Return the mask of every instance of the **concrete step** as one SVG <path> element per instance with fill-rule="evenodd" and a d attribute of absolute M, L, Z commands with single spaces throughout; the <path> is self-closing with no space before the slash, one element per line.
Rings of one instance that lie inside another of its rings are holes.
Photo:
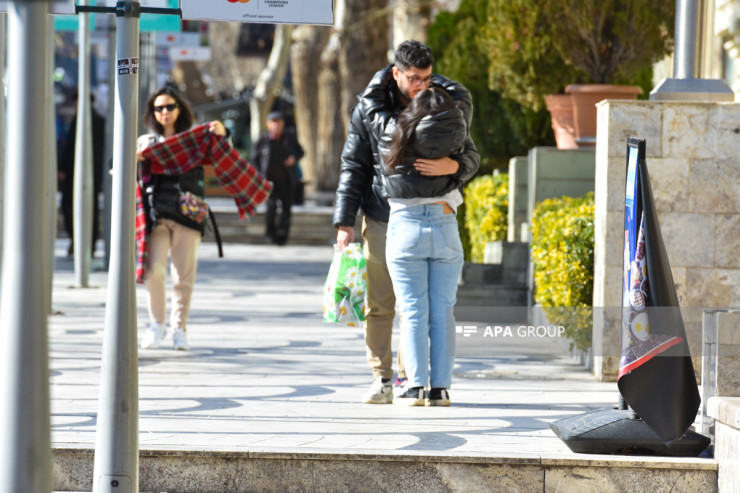
<path fill-rule="evenodd" d="M 432 491 L 459 492 L 532 492 L 555 491 L 643 492 L 700 491 L 708 493 L 718 491 L 716 461 L 710 459 L 619 456 L 540 456 L 533 450 L 531 455 L 490 457 L 484 455 L 456 456 L 448 452 L 436 454 L 403 451 L 386 453 L 339 450 L 335 452 L 193 450 L 169 450 L 141 450 L 140 455 L 140 492 L 176 491 L 180 493 L 217 492 L 221 493 L 321 491 L 367 493 L 389 492 L 426 493 Z M 58 448 L 54 450 L 54 489 L 60 491 L 90 491 L 92 487 L 93 465 L 93 449 Z"/>
<path fill-rule="evenodd" d="M 467 263 L 463 266 L 462 279 L 462 283 L 471 286 L 480 286 L 494 284 L 515 284 L 526 285 L 526 264 L 524 267 L 501 264 L 489 264 Z"/>
<path fill-rule="evenodd" d="M 328 205 L 320 205 L 307 201 L 306 204 L 293 206 L 291 210 L 291 225 L 288 244 L 297 245 L 332 245 L 336 239 L 336 230 L 332 224 L 333 207 Z M 223 242 L 234 242 L 254 244 L 265 244 L 265 205 L 258 206 L 256 216 L 241 221 L 238 216 L 238 212 L 232 200 L 223 198 L 208 199 L 214 214 Z M 361 218 L 359 216 L 355 228 L 356 238 L 361 238 L 360 233 Z M 203 240 L 208 241 L 214 241 L 214 235 L 209 231 Z"/>
<path fill-rule="evenodd" d="M 526 286 L 505 284 L 471 285 L 462 284 L 458 286 L 457 299 L 455 310 L 457 319 L 472 321 L 465 314 L 476 308 L 480 309 L 474 311 L 485 314 L 483 320 L 478 320 L 480 316 L 474 320 L 501 323 L 515 323 L 526 322 L 528 318 L 527 298 L 528 294 Z"/>

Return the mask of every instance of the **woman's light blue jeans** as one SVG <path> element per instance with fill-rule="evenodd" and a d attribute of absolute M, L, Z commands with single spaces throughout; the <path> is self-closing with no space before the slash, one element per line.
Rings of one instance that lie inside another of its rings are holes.
<path fill-rule="evenodd" d="M 455 214 L 444 214 L 443 204 L 432 204 L 408 207 L 391 213 L 388 225 L 386 248 L 386 258 L 401 316 L 402 325 L 401 340 L 408 385 L 414 387 L 450 388 L 455 350 L 455 323 L 453 310 L 456 300 L 457 287 L 464 260 L 463 251 Z"/>

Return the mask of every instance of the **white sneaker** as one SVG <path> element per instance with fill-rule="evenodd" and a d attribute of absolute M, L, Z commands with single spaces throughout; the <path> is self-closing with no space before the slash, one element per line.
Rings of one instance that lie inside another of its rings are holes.
<path fill-rule="evenodd" d="M 408 387 L 408 380 L 404 378 L 402 382 L 399 386 L 399 380 L 397 377 L 396 381 L 396 385 L 393 387 L 393 391 L 394 397 L 397 397 L 405 393 Z"/>
<path fill-rule="evenodd" d="M 381 378 L 377 378 L 373 383 L 367 393 L 363 396 L 362 403 L 367 404 L 389 404 L 393 402 L 393 395 L 392 382 L 390 381 L 383 383 Z"/>
<path fill-rule="evenodd" d="M 143 349 L 147 349 L 154 348 L 158 347 L 164 337 L 166 333 L 166 329 L 164 325 L 156 322 L 152 322 L 148 328 L 141 341 L 140 346 Z"/>
<path fill-rule="evenodd" d="M 189 346 L 187 342 L 186 331 L 182 328 L 178 328 L 174 330 L 173 339 L 173 348 L 176 350 L 189 350 Z"/>

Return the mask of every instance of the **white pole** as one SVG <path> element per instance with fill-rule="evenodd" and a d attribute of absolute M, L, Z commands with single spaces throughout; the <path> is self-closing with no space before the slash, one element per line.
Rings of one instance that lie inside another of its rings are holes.
<path fill-rule="evenodd" d="M 41 83 L 47 75 L 47 67 L 49 0 L 18 1 L 8 3 L 8 69 L 9 81 L 6 177 L 7 181 L 6 210 L 14 213 L 6 214 L 2 278 L 3 294 L 0 304 L 0 447 L 0 491 L 10 493 L 47 492 L 51 490 L 51 469 L 47 313 L 43 303 L 45 282 L 43 256 L 50 245 L 44 244 L 47 210 L 39 205 L 39 192 L 44 193 L 48 175 L 48 139 L 47 122 L 49 101 L 46 84 Z"/>
<path fill-rule="evenodd" d="M 58 172 L 56 142 L 55 110 L 54 101 L 54 83 L 52 75 L 54 68 L 54 37 L 49 35 L 48 39 L 46 89 L 48 98 L 46 127 L 48 132 L 47 163 L 48 161 L 45 202 L 46 218 L 48 219 L 45 229 L 47 236 L 43 244 L 47 246 L 45 257 L 45 302 L 46 314 L 52 314 L 53 281 L 55 261 L 55 246 L 57 234 L 57 220 L 58 216 L 57 201 L 57 180 Z M 48 15 L 47 28 L 49 33 L 54 31 L 54 15 Z"/>
<path fill-rule="evenodd" d="M 140 4 L 136 1 L 118 2 L 117 10 L 116 62 L 117 70 L 114 115 L 113 182 L 112 205 L 111 250 L 105 320 L 93 482 L 93 492 L 129 493 L 138 491 L 138 363 L 134 251 L 135 229 L 136 126 L 138 111 L 139 18 Z"/>
<path fill-rule="evenodd" d="M 91 121 L 90 81 L 91 70 L 90 33 L 90 19 L 87 13 L 78 13 L 79 27 L 78 86 L 78 98 L 76 128 L 76 137 L 74 167 L 73 235 L 75 280 L 78 287 L 88 287 L 91 261 L 92 237 L 92 203 L 93 197 Z M 78 5 L 87 5 L 87 0 L 80 0 Z"/>

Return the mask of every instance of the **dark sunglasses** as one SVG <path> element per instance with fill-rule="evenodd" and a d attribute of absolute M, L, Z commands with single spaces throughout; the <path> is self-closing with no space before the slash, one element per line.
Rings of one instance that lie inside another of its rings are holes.
<path fill-rule="evenodd" d="M 160 112 L 164 111 L 165 108 L 169 112 L 171 112 L 175 110 L 178 106 L 178 104 L 174 103 L 176 104 L 170 104 L 159 106 L 153 106 L 153 110 L 156 112 Z"/>

